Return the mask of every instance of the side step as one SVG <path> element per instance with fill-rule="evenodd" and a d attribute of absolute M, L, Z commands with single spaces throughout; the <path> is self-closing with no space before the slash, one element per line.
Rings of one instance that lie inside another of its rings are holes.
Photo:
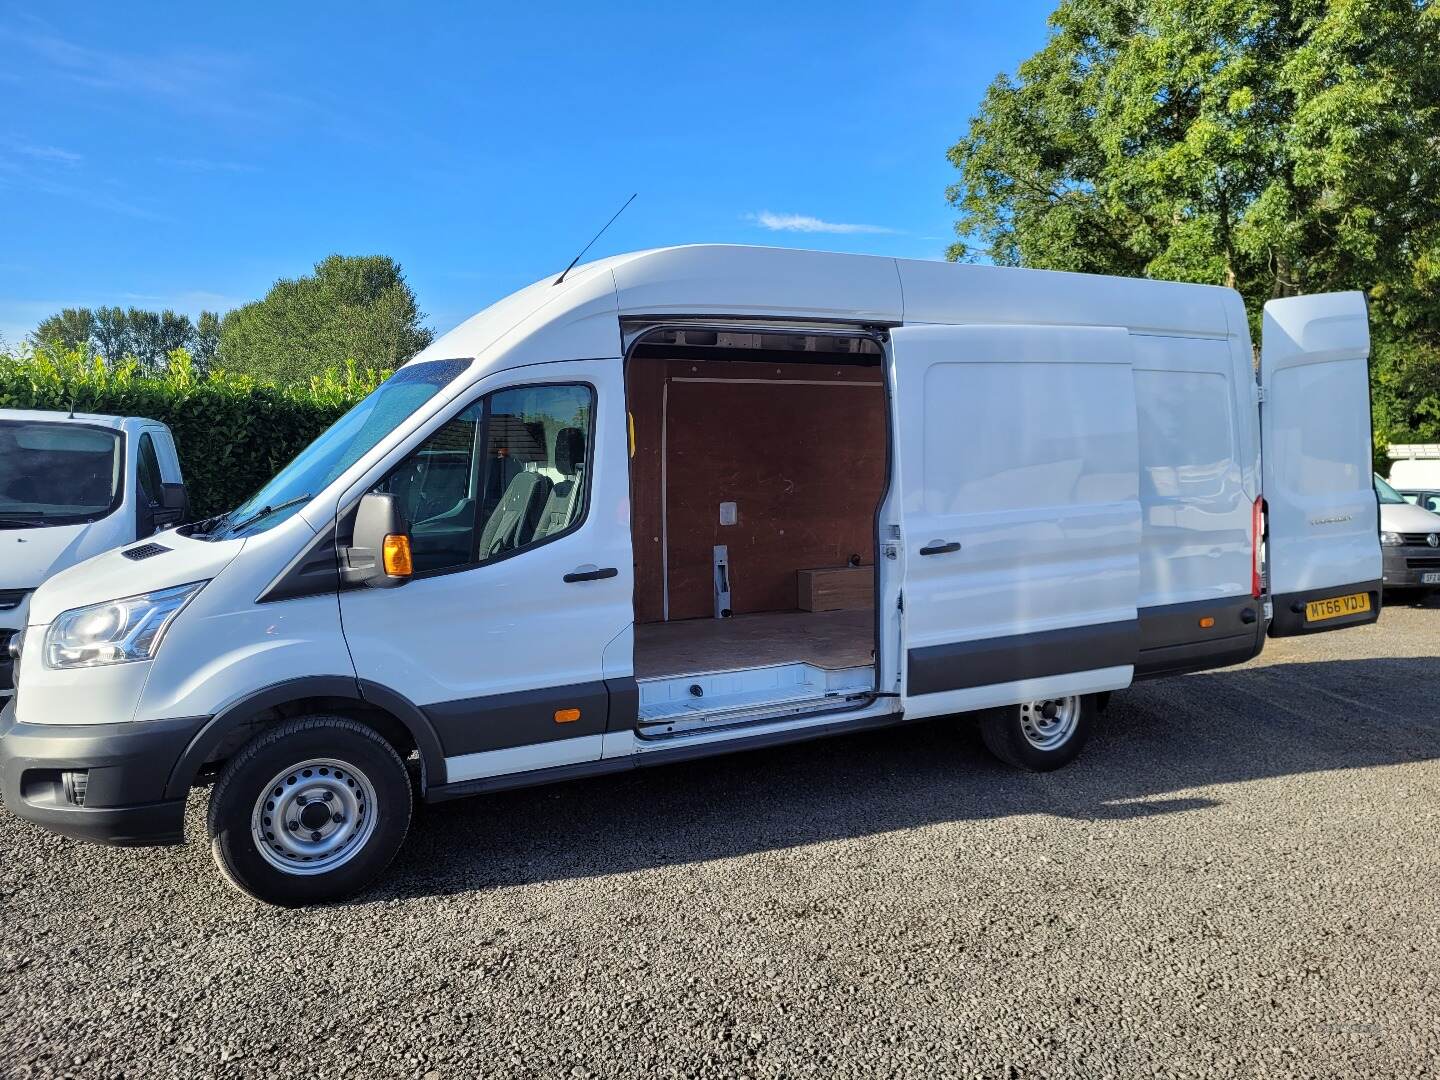
<path fill-rule="evenodd" d="M 874 692 L 875 670 L 870 665 L 841 669 L 825 669 L 803 662 L 639 680 L 639 724 L 642 737 L 659 737 L 834 708 L 847 700 Z"/>

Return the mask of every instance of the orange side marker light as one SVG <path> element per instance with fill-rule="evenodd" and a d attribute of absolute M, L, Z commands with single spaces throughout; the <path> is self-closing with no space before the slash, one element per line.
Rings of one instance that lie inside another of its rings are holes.
<path fill-rule="evenodd" d="M 413 575 L 413 562 L 409 535 L 392 534 L 386 536 L 383 543 L 383 563 L 385 571 L 389 576 L 406 577 Z"/>

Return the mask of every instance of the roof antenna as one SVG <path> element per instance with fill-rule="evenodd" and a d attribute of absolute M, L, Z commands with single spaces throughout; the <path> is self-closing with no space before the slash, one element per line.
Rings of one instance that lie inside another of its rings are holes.
<path fill-rule="evenodd" d="M 605 225 L 579 253 L 559 276 L 553 284 L 558 285 L 562 283 L 566 276 L 570 272 L 589 249 L 631 203 L 638 196 L 638 192 L 633 194 L 626 201 Z"/>

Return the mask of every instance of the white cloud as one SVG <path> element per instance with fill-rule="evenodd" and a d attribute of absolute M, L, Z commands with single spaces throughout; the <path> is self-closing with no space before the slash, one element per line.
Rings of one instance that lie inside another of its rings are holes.
<path fill-rule="evenodd" d="M 13 152 L 35 160 L 70 165 L 78 164 L 84 157 L 80 154 L 54 146 L 34 144 L 12 140 L 7 143 Z"/>
<path fill-rule="evenodd" d="M 787 232 L 846 234 L 889 234 L 898 231 L 888 227 L 870 224 L 829 222 L 813 216 L 789 213 L 775 213 L 767 210 L 746 215 L 747 219 L 770 231 Z"/>

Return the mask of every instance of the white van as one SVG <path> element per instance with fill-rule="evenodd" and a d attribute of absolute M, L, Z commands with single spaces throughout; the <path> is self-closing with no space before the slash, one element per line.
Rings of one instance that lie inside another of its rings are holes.
<path fill-rule="evenodd" d="M 187 498 L 173 438 L 166 425 L 150 419 L 42 411 L 0 409 L 0 705 L 12 695 L 10 639 L 25 626 L 29 596 L 46 578 L 67 567 L 182 521 Z"/>
<path fill-rule="evenodd" d="M 1388 480 L 1391 485 L 1402 492 L 1414 490 L 1440 490 L 1440 444 L 1389 444 L 1388 455 L 1391 461 Z"/>
<path fill-rule="evenodd" d="M 1371 473 L 1365 300 L 1355 293 L 1272 301 L 1264 315 L 1264 424 L 1239 294 L 1215 287 L 789 250 L 694 245 L 600 260 L 507 297 L 429 346 L 232 513 L 69 569 L 34 594 L 19 660 L 18 697 L 0 719 L 0 789 L 13 812 L 73 837 L 130 845 L 181 842 L 186 794 L 202 773 L 218 771 L 207 822 L 218 866 L 232 883 L 263 900 L 293 905 L 352 893 L 389 863 L 409 827 L 413 791 L 428 802 L 963 712 L 978 712 L 987 743 L 1007 762 L 1051 769 L 1078 753 L 1101 697 L 1146 677 L 1244 662 L 1275 636 L 1369 624 L 1379 613 L 1381 558 Z"/>

